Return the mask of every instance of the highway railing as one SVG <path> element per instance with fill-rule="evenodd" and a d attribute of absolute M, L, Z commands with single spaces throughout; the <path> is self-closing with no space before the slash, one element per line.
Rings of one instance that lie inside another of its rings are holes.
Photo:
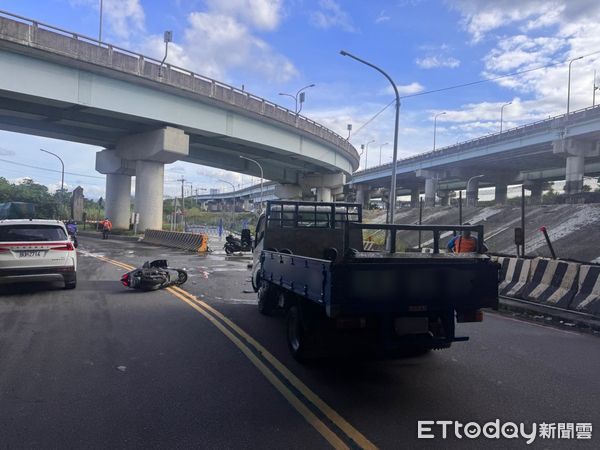
<path fill-rule="evenodd" d="M 291 110 L 237 88 L 186 69 L 166 63 L 162 64 L 160 60 L 83 35 L 5 11 L 0 10 L 0 38 L 4 40 L 71 58 L 78 61 L 92 64 L 140 77 L 201 96 L 208 100 L 214 101 L 294 127 L 334 145 L 345 152 L 358 165 L 359 156 L 356 150 L 346 139 L 320 124 Z"/>

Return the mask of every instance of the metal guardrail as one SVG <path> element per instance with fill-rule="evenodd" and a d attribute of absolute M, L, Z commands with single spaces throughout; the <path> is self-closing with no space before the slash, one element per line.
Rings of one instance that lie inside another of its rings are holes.
<path fill-rule="evenodd" d="M 93 38 L 5 11 L 0 9 L 0 38 L 17 43 L 26 42 L 29 47 L 38 48 L 89 63 L 99 65 L 138 76 L 215 100 L 296 128 L 322 139 L 346 152 L 358 164 L 358 152 L 346 139 L 315 121 L 274 103 L 224 83 L 183 68 L 166 63 L 162 65 L 163 70 L 159 71 L 162 61 Z M 13 23 L 25 25 L 27 29 L 20 29 L 7 23 L 10 19 Z"/>
<path fill-rule="evenodd" d="M 439 148 L 434 151 L 430 151 L 416 155 L 400 159 L 396 162 L 399 164 L 410 162 L 423 161 L 444 155 L 455 155 L 478 146 L 488 145 L 499 142 L 507 138 L 517 138 L 534 131 L 553 130 L 558 130 L 577 120 L 593 117 L 600 117 L 600 105 L 589 107 L 569 113 L 567 119 L 567 114 L 563 114 L 513 128 L 504 131 Z M 375 166 L 361 171 L 354 172 L 353 176 L 359 176 L 378 172 L 387 167 L 391 168 L 392 163 L 388 163 L 379 166 Z"/>

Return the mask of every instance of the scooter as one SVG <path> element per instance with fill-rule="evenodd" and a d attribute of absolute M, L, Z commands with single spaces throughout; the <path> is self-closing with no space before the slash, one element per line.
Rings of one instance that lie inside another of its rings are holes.
<path fill-rule="evenodd" d="M 172 268 L 168 266 L 167 260 L 155 260 L 150 262 L 146 261 L 142 266 L 122 275 L 120 281 L 126 287 L 138 290 L 149 291 L 163 289 L 172 286 L 179 286 L 185 283 L 188 278 L 187 272 L 183 269 Z"/>
<path fill-rule="evenodd" d="M 226 244 L 225 242 L 224 247 L 225 253 L 229 255 L 235 252 L 247 252 L 252 251 L 252 241 L 249 230 L 242 230 L 241 239 L 236 238 L 231 234 L 226 237 Z"/>

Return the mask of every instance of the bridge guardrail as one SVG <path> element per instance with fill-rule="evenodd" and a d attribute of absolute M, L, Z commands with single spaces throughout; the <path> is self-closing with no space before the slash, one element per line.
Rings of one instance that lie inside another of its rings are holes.
<path fill-rule="evenodd" d="M 50 52 L 142 77 L 218 101 L 268 118 L 288 125 L 306 132 L 333 144 L 348 154 L 358 164 L 358 152 L 345 138 L 320 124 L 306 117 L 263 98 L 181 67 L 165 63 L 157 59 L 147 56 L 86 36 L 2 10 L 0 10 L 0 35 L 4 39 L 34 48 L 38 47 Z"/>

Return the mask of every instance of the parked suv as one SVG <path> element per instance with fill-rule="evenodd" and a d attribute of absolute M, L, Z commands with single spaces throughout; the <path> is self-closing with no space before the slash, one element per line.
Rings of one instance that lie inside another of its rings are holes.
<path fill-rule="evenodd" d="M 63 280 L 65 289 L 72 289 L 76 287 L 76 280 L 77 258 L 74 246 L 63 223 L 55 220 L 32 220 L 0 220 L 0 283 L 15 282 L 48 281 Z"/>

